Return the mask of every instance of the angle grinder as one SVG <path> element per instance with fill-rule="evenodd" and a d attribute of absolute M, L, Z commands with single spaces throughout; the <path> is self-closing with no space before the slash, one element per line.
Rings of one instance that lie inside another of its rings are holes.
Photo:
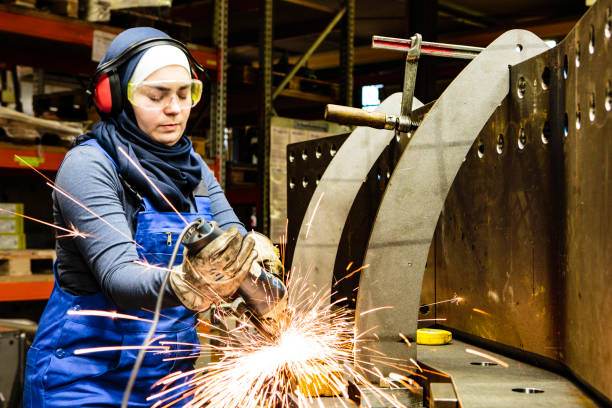
<path fill-rule="evenodd" d="M 237 292 L 244 301 L 246 307 L 239 307 L 234 312 L 238 315 L 247 315 L 258 331 L 267 337 L 274 338 L 280 320 L 285 315 L 287 307 L 287 289 L 281 280 L 261 267 L 258 263 L 254 262 L 249 272 L 238 288 Z M 190 226 L 185 233 L 182 242 L 187 249 L 188 256 L 194 256 L 212 241 L 223 233 L 216 223 L 212 223 L 198 217 L 195 223 Z"/>

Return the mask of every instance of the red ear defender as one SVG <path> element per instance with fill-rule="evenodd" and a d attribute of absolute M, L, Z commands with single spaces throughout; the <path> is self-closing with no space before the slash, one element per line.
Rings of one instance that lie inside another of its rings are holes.
<path fill-rule="evenodd" d="M 96 106 L 101 112 L 108 114 L 112 111 L 112 93 L 110 84 L 110 80 L 107 74 L 103 74 L 98 80 L 94 88 L 94 95 L 93 99 Z"/>

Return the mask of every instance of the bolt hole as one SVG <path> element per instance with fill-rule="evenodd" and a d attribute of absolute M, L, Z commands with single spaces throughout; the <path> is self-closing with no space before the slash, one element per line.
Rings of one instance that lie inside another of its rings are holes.
<path fill-rule="evenodd" d="M 595 30 L 593 25 L 591 25 L 590 29 L 590 33 L 589 44 L 588 49 L 590 54 L 594 54 L 595 48 Z"/>
<path fill-rule="evenodd" d="M 524 128 L 520 128 L 519 130 L 518 137 L 518 146 L 521 150 L 525 148 L 527 141 L 526 134 Z"/>
<path fill-rule="evenodd" d="M 295 160 L 295 154 L 294 156 L 293 152 L 291 152 L 288 157 L 290 163 L 293 163 Z"/>
<path fill-rule="evenodd" d="M 589 114 L 589 119 L 590 121 L 594 121 L 595 119 L 596 110 L 595 103 L 595 97 L 594 93 L 591 93 L 590 97 Z"/>
<path fill-rule="evenodd" d="M 316 185 L 318 185 L 321 179 L 322 175 L 320 174 L 318 175 L 317 176 L 315 182 Z"/>
<path fill-rule="evenodd" d="M 604 34 L 606 38 L 610 38 L 612 34 L 612 19 L 611 12 L 610 8 L 606 8 L 606 22 L 604 32 Z"/>
<path fill-rule="evenodd" d="M 425 315 L 429 313 L 430 309 L 431 308 L 427 305 L 422 305 L 424 306 L 420 306 L 419 311 L 419 313 Z"/>
<path fill-rule="evenodd" d="M 517 94 L 519 98 L 523 98 L 526 92 L 527 86 L 527 82 L 524 77 L 521 76 L 518 80 L 517 83 Z"/>
<path fill-rule="evenodd" d="M 612 110 L 612 80 L 607 82 L 605 103 L 604 103 L 606 111 L 608 111 Z"/>
<path fill-rule="evenodd" d="M 10 346 L 14 345 L 15 341 L 12 339 L 9 340 L 9 344 Z"/>
<path fill-rule="evenodd" d="M 290 189 L 294 189 L 295 187 L 295 182 L 293 178 L 290 178 L 289 183 L 289 185 Z"/>
<path fill-rule="evenodd" d="M 307 187 L 309 183 L 309 179 L 306 177 L 305 176 L 302 180 L 302 184 L 303 188 L 307 188 Z"/>
<path fill-rule="evenodd" d="M 382 178 L 382 171 L 379 166 L 379 168 L 377 170 L 377 176 L 376 176 L 378 181 L 380 181 Z"/>
<path fill-rule="evenodd" d="M 302 160 L 307 160 L 308 156 L 307 151 L 304 149 L 301 154 Z"/>
<path fill-rule="evenodd" d="M 529 394 L 542 393 L 545 391 L 535 388 L 513 388 L 512 391 L 515 392 Z"/>
<path fill-rule="evenodd" d="M 335 144 L 332 144 L 330 148 L 330 152 L 329 150 L 331 156 L 334 157 L 337 152 L 337 148 Z"/>
<path fill-rule="evenodd" d="M 484 156 L 484 144 L 481 139 L 480 141 L 479 139 L 477 147 L 477 153 L 478 157 L 482 159 Z"/>
<path fill-rule="evenodd" d="M 389 179 L 390 179 L 391 174 L 390 171 L 387 171 L 386 174 L 386 178 Z"/>
<path fill-rule="evenodd" d="M 566 79 L 567 79 L 568 75 L 568 59 L 567 55 L 564 55 L 563 72 L 563 78 Z"/>
<path fill-rule="evenodd" d="M 496 142 L 496 149 L 497 153 L 501 155 L 503 153 L 504 145 L 504 138 L 503 134 L 499 134 L 497 137 Z"/>
<path fill-rule="evenodd" d="M 549 68 L 550 67 L 545 67 L 545 68 L 543 71 L 541 76 L 542 80 L 542 88 L 545 90 L 549 89 L 550 83 L 551 72 Z"/>
<path fill-rule="evenodd" d="M 469 363 L 472 365 L 481 366 L 487 367 L 488 366 L 497 366 L 498 364 L 493 362 L 483 361 L 481 362 L 473 362 Z"/>
<path fill-rule="evenodd" d="M 315 152 L 315 156 L 318 160 L 322 155 L 322 149 L 320 145 L 318 146 L 317 147 Z"/>
<path fill-rule="evenodd" d="M 581 127 L 581 115 L 580 108 L 578 105 L 578 109 L 576 113 L 576 120 L 575 125 L 577 130 L 579 130 Z"/>
<path fill-rule="evenodd" d="M 520 44 L 516 44 L 515 50 L 517 51 L 515 52 L 521 52 L 523 49 L 523 45 L 519 43 Z"/>
<path fill-rule="evenodd" d="M 550 140 L 551 135 L 551 131 L 550 122 L 546 121 L 543 127 L 541 134 L 541 139 L 543 144 L 548 144 Z"/>
<path fill-rule="evenodd" d="M 580 44 L 578 43 L 577 42 L 576 47 L 575 65 L 577 68 L 580 67 Z"/>
<path fill-rule="evenodd" d="M 565 137 L 569 136 L 568 135 L 568 117 L 567 113 L 564 113 L 564 119 L 563 132 Z"/>

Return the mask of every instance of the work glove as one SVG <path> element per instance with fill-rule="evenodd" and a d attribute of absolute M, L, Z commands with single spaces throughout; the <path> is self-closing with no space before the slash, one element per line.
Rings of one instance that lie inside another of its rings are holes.
<path fill-rule="evenodd" d="M 212 303 L 218 304 L 223 301 L 227 301 L 237 290 L 251 268 L 253 263 L 257 258 L 257 253 L 255 249 L 255 240 L 251 233 L 243 237 L 235 226 L 230 228 L 212 241 L 196 254 L 189 256 L 185 250 L 183 263 L 171 274 L 170 281 L 171 286 L 181 303 L 190 310 L 203 311 L 210 307 Z"/>
<path fill-rule="evenodd" d="M 255 249 L 258 255 L 257 262 L 264 267 L 266 271 L 275 275 L 280 278 L 284 278 L 284 266 L 280 259 L 278 250 L 267 236 L 257 232 L 251 232 L 250 234 L 254 238 L 255 244 Z"/>

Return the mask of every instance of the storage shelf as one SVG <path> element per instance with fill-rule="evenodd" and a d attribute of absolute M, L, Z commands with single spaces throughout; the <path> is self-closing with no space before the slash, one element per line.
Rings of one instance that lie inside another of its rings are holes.
<path fill-rule="evenodd" d="M 85 22 L 80 20 L 34 10 L 26 10 L 0 4 L 0 32 L 4 32 L 42 39 L 89 47 L 93 46 L 94 31 L 100 31 L 116 34 L 124 30 L 119 28 Z M 217 52 L 214 48 L 188 44 L 190 50 L 195 59 L 208 69 L 216 70 L 218 61 Z"/>
<path fill-rule="evenodd" d="M 66 149 L 61 147 L 38 145 L 20 145 L 9 143 L 0 143 L 0 168 L 30 169 L 13 156 L 17 155 L 23 158 L 32 166 L 40 170 L 44 170 L 57 171 L 65 155 Z"/>
<path fill-rule="evenodd" d="M 44 300 L 48 299 L 52 291 L 54 283 L 54 276 L 50 274 L 48 275 L 35 275 L 15 277 L 7 276 L 0 276 L 0 302 L 17 301 Z"/>

